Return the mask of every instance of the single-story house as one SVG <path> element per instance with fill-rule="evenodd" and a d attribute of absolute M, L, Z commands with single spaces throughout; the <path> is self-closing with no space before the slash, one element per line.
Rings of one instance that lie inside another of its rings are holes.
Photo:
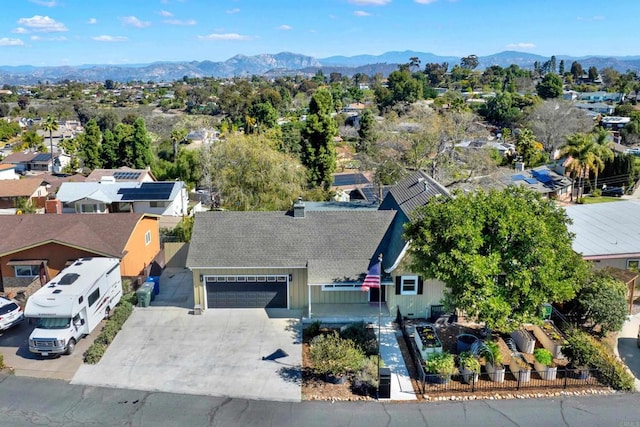
<path fill-rule="evenodd" d="M 630 286 L 630 301 L 634 300 L 635 277 L 640 270 L 640 239 L 635 231 L 637 220 L 640 216 L 640 200 L 623 200 L 615 202 L 595 204 L 575 205 L 565 207 L 565 211 L 572 222 L 568 227 L 569 231 L 574 233 L 573 250 L 582 255 L 583 259 L 591 262 L 595 268 L 606 268 L 627 271 L 636 274 L 620 278 Z"/>
<path fill-rule="evenodd" d="M 85 182 L 98 182 L 103 181 L 105 177 L 113 177 L 114 182 L 152 182 L 157 181 L 150 169 L 134 169 L 124 166 L 117 169 L 94 169 L 86 178 Z"/>
<path fill-rule="evenodd" d="M 71 157 L 65 154 L 54 154 L 52 158 L 51 153 L 46 153 L 27 151 L 13 153 L 4 158 L 0 163 L 14 165 L 17 173 L 34 172 L 48 172 L 59 173 L 71 162 Z"/>
<path fill-rule="evenodd" d="M 47 182 L 40 178 L 36 177 L 32 178 L 26 178 L 15 180 L 10 180 L 2 181 L 0 188 L 0 209 L 14 210 L 8 213 L 16 213 L 16 209 L 19 199 L 24 199 L 30 201 L 32 205 L 38 208 L 44 207 L 44 202 L 47 196 Z"/>
<path fill-rule="evenodd" d="M 133 181 L 117 182 L 111 177 L 104 177 L 100 182 L 64 182 L 60 186 L 55 198 L 61 201 L 64 213 L 112 213 L 129 212 L 148 213 L 166 216 L 186 216 L 188 212 L 188 194 L 184 182 L 178 181 L 137 182 Z"/>
<path fill-rule="evenodd" d="M 597 102 L 607 102 L 618 103 L 623 102 L 625 97 L 624 94 L 616 92 L 598 91 L 594 92 L 583 92 L 579 94 L 578 99 L 582 101 Z"/>
<path fill-rule="evenodd" d="M 402 262 L 407 253 L 408 244 L 402 237 L 410 212 L 433 197 L 450 197 L 446 189 L 422 172 L 417 172 L 390 189 L 379 209 L 311 209 L 299 200 L 290 212 L 197 212 L 186 265 L 193 272 L 194 302 L 200 309 L 260 307 L 301 310 L 305 319 L 349 316 L 360 317 L 369 310 L 371 316 L 379 312 L 378 302 L 385 315 L 396 315 L 399 310 L 406 317 L 426 317 L 433 306 L 440 306 L 445 286 L 439 281 L 424 279 L 406 269 Z M 360 287 L 368 270 L 382 254 L 382 286 L 363 292 Z"/>
<path fill-rule="evenodd" d="M 16 173 L 16 170 L 15 165 L 7 164 L 0 164 L 0 180 L 16 180 L 20 178 L 20 175 Z"/>
<path fill-rule="evenodd" d="M 148 271 L 155 262 L 161 265 L 158 218 L 154 215 L 134 213 L 115 215 L 39 214 L 0 216 L 0 227 L 3 231 L 3 237 L 0 241 L 0 290 L 7 292 L 24 288 L 46 276 L 50 278 L 56 275 L 66 266 L 78 258 L 101 256 L 121 258 L 121 274 L 126 277 L 137 277 L 150 273 Z"/>
<path fill-rule="evenodd" d="M 573 180 L 556 169 L 558 167 L 562 168 L 563 163 L 557 162 L 557 167 L 549 165 L 545 165 L 530 169 L 524 169 L 518 170 L 513 174 L 505 179 L 503 183 L 507 186 L 510 185 L 518 185 L 526 187 L 540 193 L 543 197 L 562 200 L 570 199 L 573 186 Z"/>
<path fill-rule="evenodd" d="M 578 102 L 574 104 L 576 108 L 594 113 L 601 114 L 611 114 L 615 111 L 615 107 L 616 106 L 601 102 L 592 102 L 588 103 L 582 102 Z"/>

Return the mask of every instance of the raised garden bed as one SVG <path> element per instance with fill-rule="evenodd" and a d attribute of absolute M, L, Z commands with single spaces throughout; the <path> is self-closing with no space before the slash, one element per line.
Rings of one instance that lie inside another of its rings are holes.
<path fill-rule="evenodd" d="M 417 347 L 421 354 L 423 360 L 427 360 L 429 354 L 436 352 L 442 352 L 443 349 L 442 344 L 433 326 L 431 325 L 415 326 L 414 339 Z"/>
<path fill-rule="evenodd" d="M 535 337 L 542 345 L 546 349 L 550 351 L 554 359 L 565 359 L 564 355 L 562 353 L 562 347 L 566 340 L 564 336 L 555 325 L 552 321 L 545 321 L 541 326 L 535 325 L 531 328 Z"/>

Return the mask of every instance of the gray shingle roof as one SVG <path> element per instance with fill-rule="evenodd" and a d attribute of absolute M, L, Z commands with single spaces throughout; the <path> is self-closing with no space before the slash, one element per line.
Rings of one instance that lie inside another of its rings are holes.
<path fill-rule="evenodd" d="M 367 271 L 370 261 L 381 248 L 384 237 L 395 215 L 396 211 L 307 211 L 304 218 L 296 218 L 285 212 L 227 212 L 197 212 L 186 265 L 190 268 L 205 267 L 217 268 L 232 267 L 256 268 L 267 267 L 300 267 L 309 266 L 309 281 L 337 281 L 355 279 Z"/>
<path fill-rule="evenodd" d="M 428 200 L 432 197 L 440 195 L 450 197 L 448 190 L 424 172 L 417 171 L 407 178 L 397 183 L 395 186 L 391 187 L 381 206 L 381 209 L 400 209 L 408 219 L 410 217 L 410 213 L 418 207 L 427 204 Z"/>
<path fill-rule="evenodd" d="M 572 246 L 574 250 L 586 257 L 596 258 L 626 254 L 640 254 L 640 239 L 638 239 L 637 224 L 640 217 L 640 201 L 632 200 L 588 205 L 578 205 L 566 207 L 567 215 L 573 220 L 573 224 L 568 226 L 569 231 L 575 234 L 575 239 Z"/>

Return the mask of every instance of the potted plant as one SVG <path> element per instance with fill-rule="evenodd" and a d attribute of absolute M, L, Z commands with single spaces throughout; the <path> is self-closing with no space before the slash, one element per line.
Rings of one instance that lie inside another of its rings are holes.
<path fill-rule="evenodd" d="M 462 380 L 463 383 L 468 384 L 477 382 L 481 367 L 479 360 L 471 352 L 468 351 L 460 353 L 459 358 L 459 368 Z"/>
<path fill-rule="evenodd" d="M 484 350 L 483 355 L 485 359 L 485 368 L 491 380 L 495 382 L 504 382 L 505 370 L 504 366 L 502 364 L 502 354 L 499 346 L 496 341 L 487 341 L 484 345 Z"/>
<path fill-rule="evenodd" d="M 555 380 L 557 375 L 557 367 L 555 366 L 552 354 L 550 351 L 544 348 L 538 348 L 533 351 L 534 357 L 534 365 L 535 369 L 543 380 Z"/>
<path fill-rule="evenodd" d="M 509 365 L 510 371 L 517 377 L 520 382 L 528 382 L 530 379 L 531 367 L 519 353 L 513 353 L 511 357 Z"/>
<path fill-rule="evenodd" d="M 437 383 L 447 383 L 455 372 L 456 371 L 454 355 L 446 352 L 434 352 L 430 353 L 425 363 L 425 366 L 430 382 Z"/>

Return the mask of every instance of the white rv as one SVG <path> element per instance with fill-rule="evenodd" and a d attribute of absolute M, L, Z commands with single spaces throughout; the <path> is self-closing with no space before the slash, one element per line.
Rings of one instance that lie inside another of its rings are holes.
<path fill-rule="evenodd" d="M 78 340 L 91 332 L 109 313 L 120 300 L 122 296 L 122 284 L 120 272 L 120 260 L 115 258 L 104 258 L 96 257 L 79 259 L 64 269 L 55 277 L 27 299 L 25 310 L 25 317 L 38 319 L 36 326 L 29 338 L 29 351 L 45 356 L 56 354 L 72 354 Z"/>

